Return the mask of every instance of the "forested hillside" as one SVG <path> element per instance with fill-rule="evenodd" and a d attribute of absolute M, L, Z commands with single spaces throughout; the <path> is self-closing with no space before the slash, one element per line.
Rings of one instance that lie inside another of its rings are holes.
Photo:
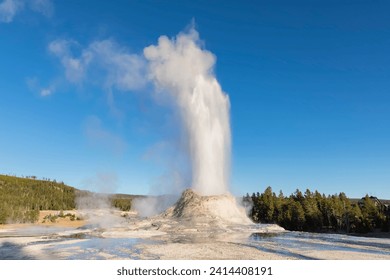
<path fill-rule="evenodd" d="M 250 216 L 254 222 L 271 223 L 276 223 L 289 230 L 310 231 L 320 232 L 324 231 L 328 231 L 352 233 L 365 233 L 375 231 L 389 231 L 390 215 L 388 201 L 384 201 L 367 195 L 361 199 L 350 199 L 343 193 L 328 196 L 321 194 L 317 191 L 313 192 L 307 190 L 303 193 L 299 190 L 287 197 L 281 192 L 277 195 L 273 192 L 270 186 L 262 193 L 253 193 L 250 197 L 249 193 L 244 197 L 244 201 L 251 206 Z"/>
<path fill-rule="evenodd" d="M 92 199 L 98 196 L 107 200 L 108 204 L 121 210 L 126 211 L 130 210 L 133 196 L 121 194 L 112 195 L 106 194 L 97 194 L 86 191 L 82 191 L 70 186 L 65 185 L 63 182 L 57 182 L 54 180 L 37 180 L 34 176 L 27 178 L 23 178 L 5 175 L 0 175 L 0 224 L 15 222 L 25 223 L 28 222 L 34 222 L 38 220 L 40 210 L 69 210 L 77 208 L 76 197 L 92 197 Z"/>
<path fill-rule="evenodd" d="M 4 175 L 0 175 L 0 224 L 5 223 L 10 221 L 15 222 L 32 222 L 38 219 L 39 210 L 64 210 L 73 209 L 76 207 L 75 203 L 76 189 L 67 185 L 53 181 L 32 179 L 33 178 L 22 178 Z"/>

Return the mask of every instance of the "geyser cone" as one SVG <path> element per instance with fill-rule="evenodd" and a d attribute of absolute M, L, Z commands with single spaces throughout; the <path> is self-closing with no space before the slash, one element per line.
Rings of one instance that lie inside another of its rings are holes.
<path fill-rule="evenodd" d="M 247 225 L 252 223 L 247 216 L 244 208 L 238 205 L 235 198 L 230 194 L 207 196 L 203 196 L 199 195 L 189 188 L 182 193 L 182 195 L 179 200 L 170 208 L 164 212 L 163 216 L 198 222 L 209 222 L 216 221 L 225 224 L 236 224 Z"/>

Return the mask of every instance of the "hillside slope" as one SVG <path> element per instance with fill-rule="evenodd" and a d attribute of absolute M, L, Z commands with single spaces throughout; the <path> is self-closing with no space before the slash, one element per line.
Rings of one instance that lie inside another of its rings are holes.
<path fill-rule="evenodd" d="M 73 187 L 66 185 L 62 182 L 58 182 L 49 180 L 40 180 L 33 178 L 23 178 L 6 175 L 0 175 L 0 224 L 15 222 L 24 223 L 37 221 L 39 216 L 39 211 L 44 210 L 69 210 L 77 208 L 77 198 L 82 198 L 89 197 L 91 201 L 97 198 L 106 200 L 108 205 L 112 206 L 124 211 L 130 210 L 131 206 L 131 202 L 134 196 L 123 194 L 99 194 L 87 191 L 79 190 Z"/>
<path fill-rule="evenodd" d="M 10 221 L 17 222 L 33 222 L 38 218 L 39 210 L 60 210 L 73 209 L 76 207 L 75 200 L 77 190 L 75 188 L 68 186 L 63 183 L 58 183 L 54 181 L 50 181 L 16 177 L 5 175 L 0 175 L 0 224 Z"/>

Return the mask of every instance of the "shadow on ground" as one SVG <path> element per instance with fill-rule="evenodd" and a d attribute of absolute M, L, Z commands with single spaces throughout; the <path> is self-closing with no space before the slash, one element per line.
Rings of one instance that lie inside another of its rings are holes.
<path fill-rule="evenodd" d="M 35 259 L 34 257 L 29 255 L 24 252 L 23 247 L 24 246 L 10 242 L 5 242 L 1 244 L 0 245 L 0 259 L 3 260 L 31 260 Z"/>

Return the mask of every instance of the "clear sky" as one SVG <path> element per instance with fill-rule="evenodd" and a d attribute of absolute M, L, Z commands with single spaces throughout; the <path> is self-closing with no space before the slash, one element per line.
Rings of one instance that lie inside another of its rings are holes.
<path fill-rule="evenodd" d="M 169 184 L 175 157 L 167 143 L 176 136 L 176 126 L 171 109 L 153 95 L 151 86 L 144 83 L 142 76 L 135 80 L 131 78 L 145 47 L 156 43 L 161 34 L 172 38 L 194 23 L 205 48 L 216 56 L 215 74 L 231 101 L 232 147 L 231 191 L 238 195 L 264 190 L 268 185 L 289 195 L 297 188 L 317 190 L 326 194 L 344 192 L 351 197 L 360 197 L 367 194 L 390 199 L 390 5 L 388 1 L 225 1 L 146 1 L 100 1 L 0 0 L 0 173 L 52 178 L 82 189 L 141 194 L 163 189 Z"/>

